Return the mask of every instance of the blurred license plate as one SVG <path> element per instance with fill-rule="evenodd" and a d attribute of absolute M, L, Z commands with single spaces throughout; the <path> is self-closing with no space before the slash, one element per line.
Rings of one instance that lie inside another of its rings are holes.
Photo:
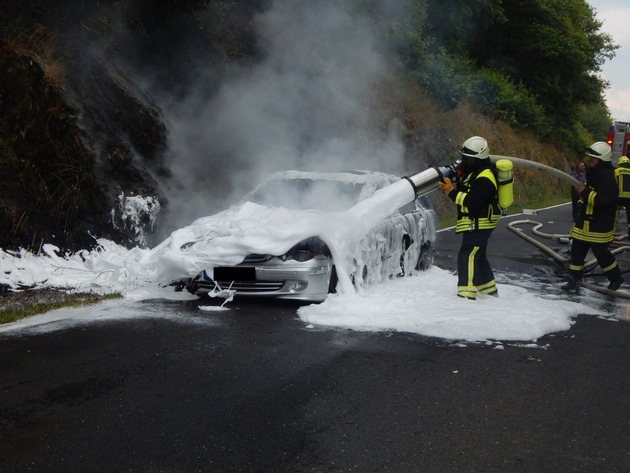
<path fill-rule="evenodd" d="M 215 267 L 214 270 L 214 281 L 255 281 L 256 279 L 255 268 L 251 267 Z"/>

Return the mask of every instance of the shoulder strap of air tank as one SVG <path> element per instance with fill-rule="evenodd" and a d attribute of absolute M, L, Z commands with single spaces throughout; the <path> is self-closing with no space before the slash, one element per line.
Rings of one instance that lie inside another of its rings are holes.
<path fill-rule="evenodd" d="M 496 170 L 496 169 L 493 164 L 493 167 L 489 167 L 481 169 L 482 170 L 475 172 L 477 173 L 473 176 L 473 180 L 474 180 L 481 176 L 485 173 L 486 174 L 482 177 L 486 177 L 490 179 L 493 183 L 496 188 L 498 185 Z M 485 172 L 488 171 L 487 173 Z"/>

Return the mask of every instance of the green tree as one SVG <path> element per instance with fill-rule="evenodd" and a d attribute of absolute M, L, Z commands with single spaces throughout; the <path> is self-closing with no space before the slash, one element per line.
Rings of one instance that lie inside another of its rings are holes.
<path fill-rule="evenodd" d="M 608 129 L 611 124 L 611 119 L 607 108 L 603 101 L 596 104 L 583 105 L 577 108 L 577 117 L 578 121 L 590 135 L 589 140 L 592 141 L 605 141 L 607 137 L 607 133 Z"/>
<path fill-rule="evenodd" d="M 444 104 L 452 107 L 464 99 L 481 106 L 486 113 L 501 117 L 514 126 L 529 127 L 540 136 L 553 139 L 566 140 L 567 134 L 594 130 L 591 125 L 583 124 L 585 108 L 598 113 L 596 121 L 602 121 L 602 111 L 607 111 L 602 94 L 608 85 L 597 73 L 605 61 L 613 57 L 617 48 L 611 36 L 601 30 L 602 23 L 596 19 L 593 9 L 583 0 L 450 0 L 415 0 L 417 13 L 409 37 L 408 49 L 401 49 L 402 56 L 416 80 Z M 562 122 L 562 127 L 552 126 Z"/>
<path fill-rule="evenodd" d="M 574 123 L 578 118 L 579 106 L 602 104 L 602 91 L 607 87 L 607 83 L 596 74 L 605 60 L 612 58 L 618 46 L 614 44 L 611 35 L 601 31 L 602 23 L 596 19 L 593 9 L 583 0 L 530 0 L 526 1 L 507 1 L 502 4 L 504 20 L 494 24 L 493 28 L 485 30 L 479 41 L 470 44 L 470 54 L 480 66 L 496 68 L 505 72 L 515 82 L 522 82 L 538 100 L 550 118 L 565 123 Z"/>

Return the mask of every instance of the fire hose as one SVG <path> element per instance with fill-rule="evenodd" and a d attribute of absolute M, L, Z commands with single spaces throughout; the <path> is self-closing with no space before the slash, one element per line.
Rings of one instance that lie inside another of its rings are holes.
<path fill-rule="evenodd" d="M 546 234 L 538 231 L 543 225 L 542 223 L 527 219 L 525 220 L 517 220 L 509 223 L 506 227 L 517 235 L 541 250 L 555 261 L 562 265 L 566 264 L 569 258 L 562 256 L 551 248 L 532 237 L 524 233 L 522 229 L 515 226 L 525 224 L 535 225 L 531 232 L 543 237 L 555 239 L 559 241 L 569 238 L 569 235 L 559 234 Z M 622 290 L 613 291 L 601 286 L 594 284 L 583 282 L 582 286 L 589 289 L 608 295 L 630 299 L 630 292 Z M 630 241 L 626 241 L 624 236 L 616 236 L 613 244 L 617 247 L 610 251 L 614 254 L 618 254 L 630 249 Z M 585 271 L 588 271 L 597 266 L 597 260 L 593 259 L 585 262 Z"/>
<path fill-rule="evenodd" d="M 432 166 L 420 173 L 403 178 L 410 182 L 418 196 L 425 195 L 437 189 L 437 184 L 442 178 L 455 176 L 460 162 L 456 161 L 455 163 L 443 166 Z M 491 155 L 490 158 L 493 163 L 499 160 L 504 159 L 511 161 L 516 166 L 520 168 L 532 168 L 544 171 L 564 181 L 573 186 L 579 186 L 580 182 L 576 179 L 568 174 L 550 166 L 525 159 L 507 156 Z"/>

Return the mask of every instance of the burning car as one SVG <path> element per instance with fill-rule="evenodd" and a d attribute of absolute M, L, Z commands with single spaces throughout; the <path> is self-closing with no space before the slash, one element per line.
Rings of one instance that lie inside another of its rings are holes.
<path fill-rule="evenodd" d="M 435 213 L 426 197 L 417 197 L 364 231 L 343 233 L 343 228 L 360 226 L 345 213 L 360 202 L 370 199 L 378 191 L 400 181 L 400 177 L 371 171 L 328 172 L 284 171 L 273 174 L 253 189 L 228 213 L 212 221 L 199 219 L 212 234 L 201 248 L 196 241 L 181 244 L 182 251 L 204 254 L 239 250 L 247 253 L 236 259 L 211 260 L 196 276 L 177 281 L 180 287 L 198 295 L 230 289 L 240 296 L 260 296 L 318 302 L 324 300 L 328 294 L 336 291 L 341 267 L 354 288 L 365 288 L 389 278 L 405 276 L 427 268 L 432 264 L 435 235 Z"/>

